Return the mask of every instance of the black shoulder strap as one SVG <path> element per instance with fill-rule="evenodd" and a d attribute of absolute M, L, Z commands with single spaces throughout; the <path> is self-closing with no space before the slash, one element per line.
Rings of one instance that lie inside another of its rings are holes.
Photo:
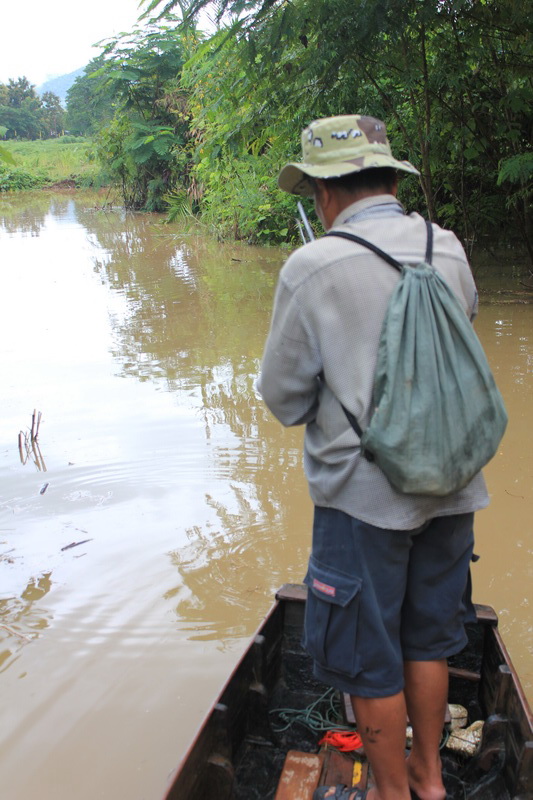
<path fill-rule="evenodd" d="M 430 265 L 432 264 L 433 248 L 433 231 L 432 224 L 430 220 L 426 220 L 427 239 L 426 248 L 425 258 L 425 262 Z"/>
<path fill-rule="evenodd" d="M 353 241 L 369 249 L 395 268 L 400 271 L 403 269 L 401 263 L 372 243 L 359 236 L 343 231 L 331 231 L 326 234 L 326 236 L 336 236 Z"/>
<path fill-rule="evenodd" d="M 353 241 L 369 249 L 395 268 L 400 271 L 402 270 L 402 264 L 395 259 L 389 254 L 382 250 L 374 244 L 356 235 L 343 231 L 329 231 L 325 236 L 336 236 Z M 426 263 L 431 264 L 433 251 L 433 231 L 431 221 L 426 220 L 427 240 L 425 258 Z M 361 439 L 363 434 L 362 430 L 355 416 L 341 404 L 344 412 L 352 428 L 353 428 L 359 439 Z M 367 459 L 372 461 L 371 454 L 366 454 Z"/>
<path fill-rule="evenodd" d="M 369 249 L 399 271 L 402 269 L 402 264 L 395 259 L 389 254 L 382 250 L 376 245 L 368 241 L 363 238 L 345 231 L 337 231 L 333 230 L 328 232 L 325 236 L 336 236 L 353 241 Z M 426 263 L 431 264 L 433 247 L 433 231 L 431 222 L 427 220 L 426 222 L 427 238 L 425 258 Z"/>

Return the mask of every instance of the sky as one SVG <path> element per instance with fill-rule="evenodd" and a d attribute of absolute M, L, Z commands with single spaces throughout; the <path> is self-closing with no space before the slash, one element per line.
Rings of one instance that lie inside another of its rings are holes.
<path fill-rule="evenodd" d="M 50 78 L 69 73 L 85 65 L 101 51 L 91 46 L 97 42 L 124 31 L 128 32 L 132 30 L 140 13 L 138 6 L 140 0 L 86 0 L 82 3 L 71 0 L 14 0 L 2 4 L 0 15 L 0 82 L 5 83 L 11 78 L 26 76 L 31 83 L 38 86 Z"/>

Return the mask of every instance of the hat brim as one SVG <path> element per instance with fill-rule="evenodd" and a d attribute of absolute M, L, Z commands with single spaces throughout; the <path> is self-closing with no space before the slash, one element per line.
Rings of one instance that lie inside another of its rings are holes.
<path fill-rule="evenodd" d="M 290 163 L 283 167 L 278 176 L 278 185 L 280 189 L 289 193 L 308 197 L 313 195 L 313 189 L 307 177 L 325 179 L 339 177 L 371 168 L 389 167 L 412 174 L 420 175 L 419 171 L 408 161 L 398 161 L 390 156 L 383 154 L 374 154 L 370 156 L 365 156 L 348 161 L 334 162 L 329 164 L 313 165 L 302 163 Z"/>

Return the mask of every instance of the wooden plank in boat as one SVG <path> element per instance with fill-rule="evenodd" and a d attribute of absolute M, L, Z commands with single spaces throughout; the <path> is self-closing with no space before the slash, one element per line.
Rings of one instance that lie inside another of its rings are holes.
<path fill-rule="evenodd" d="M 325 751 L 325 761 L 320 781 L 320 785 L 332 786 L 339 784 L 349 786 L 354 788 L 363 789 L 367 788 L 368 774 L 368 762 L 362 757 L 356 755 L 355 758 L 347 754 L 329 748 Z"/>
<path fill-rule="evenodd" d="M 324 754 L 313 754 L 294 750 L 290 750 L 287 754 L 275 797 L 275 800 L 311 800 L 314 791 L 318 785 L 322 770 L 324 759 Z"/>

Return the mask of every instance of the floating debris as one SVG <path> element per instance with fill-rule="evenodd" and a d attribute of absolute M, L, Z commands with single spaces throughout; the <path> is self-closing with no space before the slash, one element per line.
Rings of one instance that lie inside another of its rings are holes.
<path fill-rule="evenodd" d="M 77 542 L 73 542 L 61 548 L 61 551 L 65 551 L 72 548 L 76 547 L 88 542 L 92 541 L 92 539 L 87 539 Z"/>

